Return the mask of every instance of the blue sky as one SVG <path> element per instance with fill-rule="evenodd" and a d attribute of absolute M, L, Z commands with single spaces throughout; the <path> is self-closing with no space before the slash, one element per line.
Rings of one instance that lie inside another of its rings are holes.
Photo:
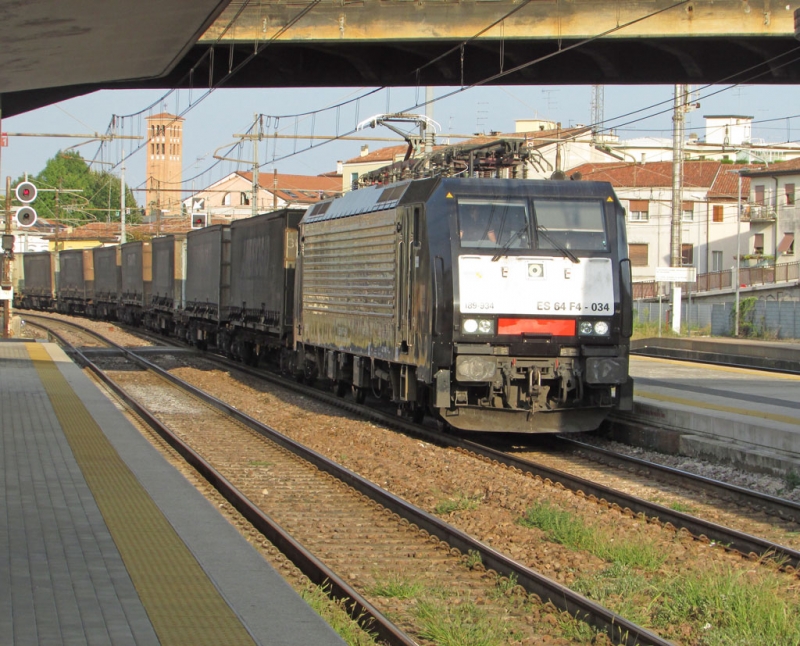
<path fill-rule="evenodd" d="M 413 108 L 424 101 L 424 88 L 391 88 L 330 111 L 323 108 L 367 94 L 372 88 L 217 90 L 201 101 L 193 96 L 194 106 L 184 115 L 184 186 L 199 189 L 237 168 L 236 164 L 224 161 L 209 171 L 215 151 L 237 140 L 233 135 L 245 132 L 252 123 L 254 113 L 283 116 L 276 124 L 279 134 L 310 133 L 335 136 L 353 129 L 355 124 L 374 114 Z M 457 88 L 435 88 L 434 118 L 442 127 L 441 137 L 448 133 L 467 134 L 483 131 L 513 131 L 515 119 L 542 118 L 561 122 L 564 127 L 590 123 L 590 86 L 505 86 L 473 88 L 459 93 Z M 164 92 L 148 91 L 103 91 L 2 120 L 3 132 L 104 134 L 113 115 L 131 115 L 156 102 L 151 112 L 183 112 L 190 103 L 186 93 L 168 96 L 164 103 L 157 102 Z M 687 131 L 703 135 L 703 116 L 716 113 L 754 116 L 753 137 L 767 142 L 800 141 L 800 118 L 788 118 L 800 114 L 800 88 L 793 86 L 715 86 L 698 91 L 699 108 L 687 116 Z M 604 120 L 624 139 L 647 135 L 671 137 L 673 86 L 605 86 Z M 309 141 L 282 139 L 260 143 L 261 172 L 315 174 L 335 170 L 337 160 L 357 157 L 363 141 L 339 141 L 322 145 L 319 141 L 308 151 Z M 94 157 L 99 145 L 78 139 L 42 137 L 11 137 L 9 146 L 2 149 L 0 175 L 15 178 L 25 172 L 36 174 L 58 150 L 74 146 L 86 158 Z M 117 161 L 124 150 L 127 182 L 134 187 L 144 182 L 145 150 L 130 154 L 136 146 L 130 142 L 110 144 L 104 159 Z M 125 134 L 144 134 L 141 116 L 124 119 Z M 252 160 L 252 143 L 229 155 Z M 395 136 L 388 130 L 380 128 L 365 133 L 383 137 Z M 269 134 L 277 131 L 274 118 L 266 122 Z M 393 144 L 369 141 L 370 150 Z M 319 110 L 315 115 L 295 118 L 289 115 Z M 618 118 L 641 108 L 646 110 L 628 117 Z M 244 164 L 238 167 L 247 171 L 251 166 Z"/>

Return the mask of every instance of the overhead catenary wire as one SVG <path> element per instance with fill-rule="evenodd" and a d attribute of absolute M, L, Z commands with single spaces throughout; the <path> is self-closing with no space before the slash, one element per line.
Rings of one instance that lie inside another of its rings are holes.
<path fill-rule="evenodd" d="M 689 0 L 684 0 L 645 15 L 628 22 L 605 31 L 564 48 L 563 47 L 554 52 L 522 64 L 511 69 L 505 70 L 469 85 L 458 89 L 453 92 L 438 97 L 433 101 L 440 101 L 473 88 L 490 83 L 527 67 L 544 61 L 553 57 L 589 43 L 631 25 L 685 4 Z M 389 94 L 389 88 L 385 87 L 380 87 L 362 94 L 358 97 L 323 108 L 289 115 L 272 115 L 285 119 L 295 119 L 308 116 L 314 117 L 327 110 L 339 109 L 344 106 L 350 104 L 358 105 L 358 101 L 363 98 L 367 97 L 383 90 L 387 90 L 387 101 Z M 317 144 L 313 144 L 305 148 L 298 150 L 296 144 L 290 153 L 281 155 L 277 155 L 277 141 L 274 142 L 273 154 L 270 159 L 261 164 L 260 167 L 270 164 L 274 164 L 279 161 L 304 153 L 311 149 L 332 141 L 338 140 L 354 133 L 353 129 L 347 132 L 338 132 L 338 124 L 337 127 L 337 136 L 327 141 Z M 501 18 L 495 21 L 481 31 L 467 39 L 458 45 L 414 70 L 413 74 L 418 75 L 419 71 L 445 56 L 457 51 L 462 48 L 463 44 L 468 43 L 498 24 L 509 15 L 518 11 L 529 3 L 527 1 L 521 5 L 516 7 Z M 740 75 L 776 60 L 797 50 L 790 51 L 779 55 L 768 60 L 740 71 L 735 74 L 716 82 L 717 83 L 723 82 L 729 78 Z M 652 109 L 662 104 L 671 101 L 664 101 L 619 116 L 606 119 L 605 123 L 613 122 L 631 115 Z M 311 5 L 309 5 L 275 35 L 270 40 L 274 40 L 279 34 L 284 33 L 288 29 L 301 17 L 311 10 Z M 763 72 L 748 79 L 743 80 L 731 86 L 709 94 L 704 97 L 711 96 L 730 89 L 760 76 L 769 72 Z M 184 183 L 190 182 L 207 173 L 217 166 L 217 161 L 207 168 L 194 176 L 183 180 Z M 664 110 L 623 124 L 617 127 L 639 122 L 668 112 L 668 110 Z M 412 110 L 427 104 L 427 102 L 419 102 L 415 105 L 405 110 Z M 233 72 L 235 72 L 252 59 L 252 55 L 238 66 Z M 146 143 L 127 155 L 126 159 L 143 147 Z M 609 126 L 603 130 L 611 130 L 614 126 Z M 159 102 L 155 102 L 148 107 L 151 108 Z M 145 111 L 140 111 L 132 114 L 141 114 Z M 224 81 L 214 88 L 219 87 L 225 82 Z M 709 87 L 715 84 L 710 84 L 703 87 Z M 293 127 L 297 130 L 297 122 Z M 187 113 L 188 109 L 181 113 L 183 114 Z M 230 21 L 229 27 L 234 22 Z M 287 128 L 292 127 L 287 124 Z M 254 49 L 258 50 L 258 46 Z M 776 119 L 781 120 L 786 118 Z"/>

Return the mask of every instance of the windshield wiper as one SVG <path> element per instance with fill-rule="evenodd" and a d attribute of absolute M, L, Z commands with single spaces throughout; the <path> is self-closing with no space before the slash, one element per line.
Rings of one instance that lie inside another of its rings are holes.
<path fill-rule="evenodd" d="M 527 233 L 528 227 L 527 223 L 524 225 L 514 233 L 502 248 L 492 257 L 492 262 L 498 261 L 502 256 L 506 256 L 509 249 L 512 243 L 520 236 L 525 233 Z"/>
<path fill-rule="evenodd" d="M 548 241 L 556 250 L 560 251 L 575 264 L 579 264 L 580 262 L 579 258 L 567 248 L 562 246 L 554 240 L 548 235 L 546 227 L 543 225 L 538 225 L 537 228 L 538 233 Z"/>

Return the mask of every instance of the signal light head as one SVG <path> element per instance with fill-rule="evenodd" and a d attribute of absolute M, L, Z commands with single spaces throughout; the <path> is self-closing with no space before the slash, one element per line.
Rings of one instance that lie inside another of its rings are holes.
<path fill-rule="evenodd" d="M 36 222 L 37 216 L 36 210 L 29 206 L 23 206 L 16 212 L 16 218 L 18 226 L 27 227 L 32 226 Z"/>
<path fill-rule="evenodd" d="M 37 190 L 35 185 L 31 182 L 27 181 L 23 181 L 18 184 L 15 190 L 17 199 L 21 202 L 25 204 L 29 203 L 35 200 L 37 196 Z"/>

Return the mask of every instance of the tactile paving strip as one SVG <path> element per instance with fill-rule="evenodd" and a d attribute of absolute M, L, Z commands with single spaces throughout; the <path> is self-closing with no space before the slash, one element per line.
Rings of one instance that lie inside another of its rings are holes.
<path fill-rule="evenodd" d="M 253 645 L 253 640 L 241 622 L 220 594 L 181 539 L 114 449 L 81 401 L 64 378 L 42 344 L 26 343 L 25 345 L 77 461 L 92 492 L 161 643 L 165 645 L 220 646 Z"/>

